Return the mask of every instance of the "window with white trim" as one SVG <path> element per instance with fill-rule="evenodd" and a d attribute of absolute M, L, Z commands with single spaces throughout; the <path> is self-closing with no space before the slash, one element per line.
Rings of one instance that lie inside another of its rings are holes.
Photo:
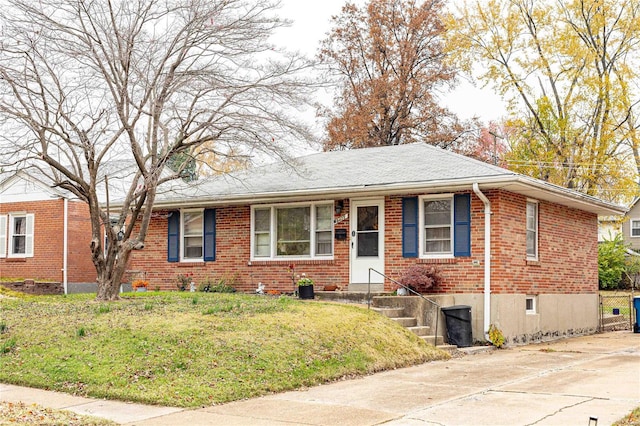
<path fill-rule="evenodd" d="M 640 220 L 636 220 L 632 219 L 630 222 L 630 229 L 631 237 L 640 237 Z"/>
<path fill-rule="evenodd" d="M 333 202 L 327 203 L 317 203 L 263 206 L 252 207 L 252 257 L 258 259 L 299 258 L 325 258 L 333 256 Z"/>
<path fill-rule="evenodd" d="M 8 257 L 33 257 L 34 225 L 34 214 L 18 213 L 8 215 L 8 227 L 6 233 L 0 231 L 0 244 L 7 247 L 7 253 Z M 5 221 L 0 219 L 0 224 Z M 0 251 L 4 253 L 4 249 Z"/>
<path fill-rule="evenodd" d="M 182 221 L 181 226 L 182 233 L 181 258 L 186 261 L 193 260 L 203 260 L 203 232 L 204 228 L 203 209 L 197 210 L 184 210 L 181 216 Z"/>
<path fill-rule="evenodd" d="M 0 215 L 0 258 L 5 258 L 7 253 L 7 215 Z"/>
<path fill-rule="evenodd" d="M 533 260 L 537 260 L 538 256 L 538 203 L 534 201 L 527 201 L 526 208 L 526 250 L 527 258 Z"/>
<path fill-rule="evenodd" d="M 537 313 L 537 309 L 536 296 L 526 296 L 525 301 L 525 310 L 526 314 L 535 314 Z"/>
<path fill-rule="evenodd" d="M 422 199 L 421 208 L 421 234 L 422 255 L 429 256 L 453 256 L 453 196 L 448 196 L 444 198 L 436 198 L 426 197 Z"/>

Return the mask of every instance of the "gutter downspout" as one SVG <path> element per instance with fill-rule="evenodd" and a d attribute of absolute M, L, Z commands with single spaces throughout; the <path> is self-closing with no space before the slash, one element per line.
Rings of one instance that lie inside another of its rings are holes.
<path fill-rule="evenodd" d="M 485 221 L 484 228 L 485 232 L 484 239 L 485 243 L 484 248 L 484 307 L 483 311 L 484 315 L 483 330 L 485 339 L 489 342 L 489 337 L 488 333 L 491 321 L 491 238 L 491 217 L 492 213 L 491 208 L 491 204 L 487 197 L 480 191 L 478 183 L 473 183 L 473 191 L 482 201 L 485 207 L 484 212 Z"/>
<path fill-rule="evenodd" d="M 64 295 L 68 294 L 68 199 L 63 197 L 64 210 L 63 217 L 63 258 L 63 283 Z"/>

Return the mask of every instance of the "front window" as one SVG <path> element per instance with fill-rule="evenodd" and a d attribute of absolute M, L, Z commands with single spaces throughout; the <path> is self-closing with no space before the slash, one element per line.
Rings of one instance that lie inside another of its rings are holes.
<path fill-rule="evenodd" d="M 316 255 L 332 255 L 332 240 L 333 218 L 333 205 L 323 205 L 319 206 L 316 206 Z"/>
<path fill-rule="evenodd" d="M 537 259 L 538 255 L 538 204 L 535 202 L 527 202 L 526 209 L 526 246 L 527 258 L 533 259 Z"/>
<path fill-rule="evenodd" d="M 203 257 L 203 210 L 198 210 L 196 211 L 185 211 L 182 217 L 183 242 L 182 246 L 183 250 L 182 257 L 185 260 L 201 260 Z"/>
<path fill-rule="evenodd" d="M 310 227 L 311 223 L 310 207 L 292 207 L 290 208 L 276 208 L 277 232 L 277 256 L 306 256 L 310 255 L 311 245 L 311 232 Z"/>
<path fill-rule="evenodd" d="M 273 206 L 257 207 L 253 209 L 252 222 L 252 245 L 254 258 L 307 258 L 333 256 L 333 204 L 319 203 L 315 204 Z"/>
<path fill-rule="evenodd" d="M 10 214 L 8 218 L 8 234 L 7 232 L 8 254 L 11 257 L 33 257 L 33 242 L 34 214 Z M 0 236 L 0 242 L 4 245 L 4 239 Z"/>
<path fill-rule="evenodd" d="M 631 237 L 640 237 L 640 220 L 631 220 Z"/>
<path fill-rule="evenodd" d="M 24 255 L 26 252 L 26 216 L 21 216 L 15 217 L 15 215 L 12 219 L 11 230 L 11 254 L 16 255 Z"/>
<path fill-rule="evenodd" d="M 254 255 L 257 257 L 271 257 L 270 246 L 270 221 L 271 209 L 256 209 L 254 212 Z"/>
<path fill-rule="evenodd" d="M 452 204 L 452 197 L 441 199 L 425 199 L 423 202 L 423 255 L 453 255 L 452 250 L 453 230 L 452 223 L 453 219 Z"/>

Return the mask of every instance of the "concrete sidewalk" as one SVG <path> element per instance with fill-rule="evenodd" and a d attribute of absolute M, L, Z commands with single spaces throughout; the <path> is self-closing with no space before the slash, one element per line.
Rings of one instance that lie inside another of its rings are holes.
<path fill-rule="evenodd" d="M 381 373 L 357 379 L 195 410 L 143 405 L 75 397 L 64 394 L 0 384 L 0 400 L 31 403 L 110 419 L 122 424 L 135 425 L 287 425 L 296 424 L 319 425 L 373 425 L 382 423 L 392 425 L 587 425 L 590 417 L 598 417 L 598 425 L 609 425 L 640 405 L 640 334 L 623 331 L 566 339 L 554 342 L 493 351 Z"/>

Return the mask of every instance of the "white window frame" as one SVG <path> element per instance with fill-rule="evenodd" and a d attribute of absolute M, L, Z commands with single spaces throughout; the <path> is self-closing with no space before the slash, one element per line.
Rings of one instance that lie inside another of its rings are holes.
<path fill-rule="evenodd" d="M 180 219 L 180 262 L 184 262 L 187 263 L 191 262 L 193 263 L 204 262 L 204 226 L 205 228 L 204 219 L 204 208 L 197 209 L 187 209 L 181 210 Z M 201 237 L 202 239 L 201 256 L 197 258 L 186 258 L 184 253 L 186 248 L 185 238 L 190 237 L 186 235 L 184 226 L 185 224 L 185 216 L 189 213 L 200 213 L 202 220 L 202 232 Z"/>
<path fill-rule="evenodd" d="M 526 203 L 525 212 L 525 246 L 526 256 L 527 260 L 537 261 L 539 258 L 539 205 L 538 201 L 528 199 Z M 527 244 L 529 232 L 534 232 L 535 236 L 535 244 L 534 248 L 535 252 L 533 255 L 528 252 Z M 531 229 L 529 227 L 529 205 L 535 206 L 535 228 Z"/>
<path fill-rule="evenodd" d="M 527 295 L 525 299 L 525 313 L 528 315 L 532 315 L 537 314 L 537 297 L 535 296 Z M 527 308 L 527 302 L 531 300 L 531 308 Z"/>
<path fill-rule="evenodd" d="M 640 236 L 640 219 L 630 219 L 629 223 L 630 227 L 630 231 L 629 229 L 631 239 L 632 238 L 639 238 Z M 634 229 L 638 230 L 638 235 L 634 235 Z M 634 227 L 634 223 L 637 223 L 637 227 Z"/>
<path fill-rule="evenodd" d="M 455 245 L 454 234 L 454 213 L 455 209 L 454 202 L 454 194 L 444 194 L 424 195 L 419 197 L 419 236 L 419 254 L 420 258 L 454 258 L 454 249 Z M 451 243 L 449 252 L 426 253 L 426 226 L 424 216 L 424 205 L 426 201 L 434 201 L 436 200 L 446 200 L 450 201 L 451 210 L 450 213 L 450 241 Z"/>
<path fill-rule="evenodd" d="M 6 235 L 7 241 L 7 258 L 26 258 L 34 256 L 34 229 L 35 225 L 34 214 L 22 213 L 9 213 L 7 223 L 8 227 Z M 19 218 L 24 218 L 26 222 L 25 225 L 25 253 L 14 253 L 14 234 L 15 220 Z"/>
<path fill-rule="evenodd" d="M 5 258 L 7 254 L 7 233 L 8 215 L 0 215 L 0 258 Z"/>
<path fill-rule="evenodd" d="M 329 201 L 307 202 L 261 205 L 257 205 L 251 206 L 251 261 L 287 260 L 289 261 L 315 259 L 314 260 L 334 260 L 335 244 L 334 245 L 335 232 L 335 225 L 333 215 L 334 200 Z M 308 207 L 310 212 L 310 254 L 303 256 L 289 256 L 277 255 L 277 215 L 276 213 L 277 209 L 295 208 L 296 207 Z M 331 254 L 317 254 L 317 232 L 324 232 L 318 229 L 317 220 L 317 206 L 331 206 Z M 255 219 L 255 210 L 269 210 L 269 256 L 256 256 L 255 249 L 256 240 Z"/>

